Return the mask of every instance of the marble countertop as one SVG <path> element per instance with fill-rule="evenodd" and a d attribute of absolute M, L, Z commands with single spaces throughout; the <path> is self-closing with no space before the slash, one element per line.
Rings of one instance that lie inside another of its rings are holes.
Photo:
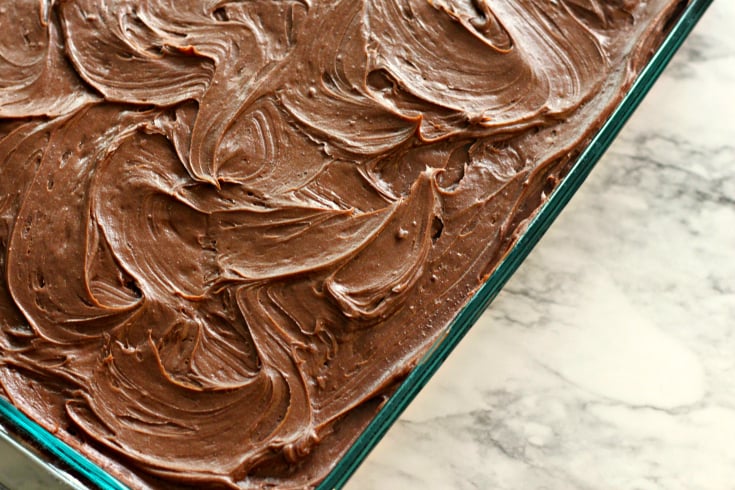
<path fill-rule="evenodd" d="M 735 490 L 735 150 L 735 1 L 719 0 L 715 2 L 582 188 L 481 319 L 348 483 L 347 490 L 402 489 L 575 490 Z M 0 473 L 5 483 L 20 489 L 48 488 L 47 484 L 27 474 L 9 445 L 0 441 Z"/>
<path fill-rule="evenodd" d="M 715 2 L 579 192 L 481 319 L 350 481 L 346 489 L 507 489 L 537 490 L 611 489 L 723 490 L 735 488 L 735 183 L 735 1 L 721 0 Z"/>

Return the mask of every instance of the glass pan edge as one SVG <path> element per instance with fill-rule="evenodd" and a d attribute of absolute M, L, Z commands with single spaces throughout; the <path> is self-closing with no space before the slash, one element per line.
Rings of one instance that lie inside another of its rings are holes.
<path fill-rule="evenodd" d="M 371 451 L 465 335 L 561 212 L 644 97 L 713 0 L 692 0 L 681 15 L 620 103 L 528 225 L 525 231 L 501 262 L 449 325 L 445 333 L 419 362 L 318 487 L 319 490 L 341 489 Z M 128 488 L 88 459 L 28 418 L 6 400 L 0 397 L 0 438 L 9 443 L 34 466 L 67 488 L 81 488 L 80 480 L 94 488 L 106 490 L 123 490 Z M 62 465 L 43 463 L 36 454 L 40 450 L 59 461 Z"/>

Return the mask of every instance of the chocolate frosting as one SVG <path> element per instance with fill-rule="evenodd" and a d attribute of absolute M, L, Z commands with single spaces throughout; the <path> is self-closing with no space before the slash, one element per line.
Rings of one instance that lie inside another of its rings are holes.
<path fill-rule="evenodd" d="M 583 146 L 617 102 L 661 38 L 664 27 L 682 1 L 564 0 L 549 2 L 514 0 L 227 1 L 223 0 L 16 0 L 0 5 L 0 367 L 0 381 L 7 397 L 28 415 L 133 487 L 230 486 L 310 487 L 324 477 L 412 367 L 498 263 Z"/>

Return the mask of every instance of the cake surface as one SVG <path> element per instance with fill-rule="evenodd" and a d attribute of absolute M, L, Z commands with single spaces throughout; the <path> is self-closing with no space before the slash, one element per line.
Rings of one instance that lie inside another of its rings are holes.
<path fill-rule="evenodd" d="M 5 396 L 31 418 L 132 487 L 179 488 L 183 486 L 300 488 L 319 484 L 397 386 L 500 261 L 597 128 L 603 123 L 661 39 L 682 1 L 355 0 L 325 1 L 17 0 L 0 5 L 0 383 Z"/>

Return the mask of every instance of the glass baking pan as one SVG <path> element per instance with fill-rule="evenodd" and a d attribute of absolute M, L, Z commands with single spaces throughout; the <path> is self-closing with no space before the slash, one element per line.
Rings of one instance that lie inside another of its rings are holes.
<path fill-rule="evenodd" d="M 423 357 L 319 486 L 322 490 L 343 487 L 353 473 L 464 336 L 539 240 L 577 190 L 633 112 L 713 0 L 691 0 L 687 4 L 659 47 L 631 86 L 628 92 L 576 160 L 562 180 L 527 225 L 524 231 L 493 272 L 449 325 L 442 336 Z M 0 460 L 0 488 L 83 488 L 123 489 L 127 487 L 99 467 L 32 421 L 0 395 L 0 453 L 4 455 Z"/>

